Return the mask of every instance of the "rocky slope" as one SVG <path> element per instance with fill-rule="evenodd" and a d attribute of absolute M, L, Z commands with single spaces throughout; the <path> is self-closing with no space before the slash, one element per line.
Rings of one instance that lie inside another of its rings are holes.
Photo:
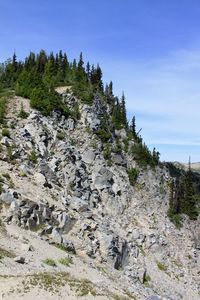
<path fill-rule="evenodd" d="M 0 280 L 0 292 L 3 299 L 80 299 L 150 299 L 197 300 L 200 296 L 200 235 L 199 220 L 191 221 L 185 216 L 183 227 L 179 230 L 169 221 L 167 215 L 169 196 L 169 183 L 170 177 L 167 167 L 159 166 L 153 170 L 149 168 L 140 172 L 135 186 L 130 185 L 127 170 L 136 165 L 135 160 L 123 149 L 118 153 L 112 153 L 112 164 L 105 160 L 103 153 L 103 144 L 94 132 L 98 128 L 102 114 L 109 113 L 109 108 L 97 95 L 92 107 L 79 103 L 81 117 L 79 121 L 61 116 L 56 111 L 52 117 L 45 117 L 29 107 L 29 100 L 17 97 L 10 99 L 6 120 L 11 134 L 1 138 L 1 158 L 0 162 L 1 178 L 1 226 L 0 253 L 1 257 Z M 61 89 L 63 99 L 72 107 L 78 101 L 71 93 Z M 116 137 L 122 142 L 126 137 L 125 130 L 114 131 L 112 143 L 116 144 Z M 17 117 L 22 103 L 29 116 L 25 120 Z"/>

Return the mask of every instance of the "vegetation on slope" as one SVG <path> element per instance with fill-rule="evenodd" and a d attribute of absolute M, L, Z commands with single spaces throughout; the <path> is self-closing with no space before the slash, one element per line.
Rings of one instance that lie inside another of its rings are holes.
<path fill-rule="evenodd" d="M 6 98 L 11 95 L 15 90 L 16 95 L 29 98 L 31 107 L 36 109 L 45 115 L 51 115 L 54 110 L 59 111 L 67 117 L 70 116 L 76 119 L 81 118 L 78 106 L 73 112 L 68 108 L 67 104 L 62 101 L 62 97 L 55 91 L 55 87 L 64 85 L 69 87 L 77 97 L 84 103 L 88 105 L 92 105 L 95 97 L 98 96 L 104 108 L 101 119 L 101 123 L 98 129 L 94 132 L 104 144 L 104 158 L 108 161 L 108 165 L 112 165 L 111 153 L 129 152 L 135 160 L 139 169 L 143 169 L 149 166 L 153 168 L 159 164 L 159 153 L 155 149 L 151 152 L 136 131 L 135 117 L 132 118 L 131 125 L 127 119 L 125 97 L 124 92 L 120 99 L 113 94 L 113 86 L 112 81 L 104 87 L 102 79 L 103 74 L 99 65 L 95 66 L 88 63 L 84 64 L 82 53 L 81 53 L 78 62 L 75 58 L 72 62 L 69 62 L 66 54 L 61 51 L 54 55 L 53 53 L 47 54 L 43 49 L 37 54 L 32 52 L 26 57 L 24 61 L 18 61 L 15 53 L 11 59 L 0 65 L 0 123 L 3 123 L 6 109 Z M 179 180 L 171 183 L 171 196 L 170 201 L 169 216 L 171 220 L 178 224 L 180 214 L 185 213 L 192 219 L 196 218 L 198 214 L 197 204 L 198 200 L 197 193 L 193 185 L 192 171 L 190 170 L 181 176 L 178 176 Z M 130 182 L 132 185 L 137 181 L 138 169 L 128 169 L 128 174 Z M 118 140 L 115 135 L 115 130 L 120 130 L 125 129 L 127 137 L 123 142 Z M 20 116 L 24 118 L 28 116 L 24 114 L 22 107 Z M 129 141 L 133 140 L 132 146 L 129 148 Z M 109 116 L 107 110 L 108 105 L 109 107 Z"/>
<path fill-rule="evenodd" d="M 43 49 L 37 54 L 32 52 L 26 57 L 24 61 L 18 61 L 15 53 L 11 59 L 0 65 L 0 91 L 11 90 L 15 90 L 16 94 L 23 97 L 29 98 L 31 107 L 36 109 L 45 115 L 51 115 L 54 110 L 57 110 L 67 117 L 70 115 L 77 120 L 81 117 L 78 108 L 72 112 L 62 100 L 61 96 L 55 92 L 55 87 L 64 85 L 70 87 L 75 95 L 84 103 L 92 106 L 95 95 L 99 95 L 105 106 L 108 104 L 111 109 L 111 115 L 108 116 L 106 110 L 102 117 L 101 124 L 96 133 L 103 143 L 108 143 L 112 141 L 114 129 L 119 130 L 125 128 L 129 140 L 134 140 L 135 144 L 132 149 L 131 153 L 134 157 L 140 167 L 145 167 L 149 165 L 153 167 L 157 165 L 159 160 L 159 153 L 154 151 L 152 154 L 136 132 L 135 117 L 129 126 L 126 113 L 125 97 L 123 92 L 121 99 L 113 95 L 113 85 L 111 81 L 104 89 L 102 78 L 102 71 L 99 65 L 95 66 L 88 63 L 84 65 L 83 57 L 81 52 L 78 62 L 75 58 L 73 62 L 69 62 L 66 54 L 61 51 L 54 55 L 53 53 L 47 54 Z M 0 121 L 3 120 L 5 107 L 3 101 L 0 105 Z M 122 147 L 118 147 L 121 152 Z"/>
<path fill-rule="evenodd" d="M 198 216 L 200 211 L 199 207 L 200 203 L 200 177 L 198 173 L 192 172 L 189 161 L 188 171 L 178 168 L 172 164 L 168 164 L 168 166 L 172 176 L 177 176 L 170 182 L 170 199 L 169 206 L 168 215 L 172 222 L 174 222 L 177 227 L 181 227 L 181 214 L 187 214 L 191 220 L 196 220 Z"/>

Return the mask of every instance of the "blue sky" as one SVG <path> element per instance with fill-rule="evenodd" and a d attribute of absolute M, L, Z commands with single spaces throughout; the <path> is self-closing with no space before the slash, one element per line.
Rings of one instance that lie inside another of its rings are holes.
<path fill-rule="evenodd" d="M 155 146 L 161 153 L 162 160 L 172 160 L 187 161 L 190 154 L 193 161 L 200 161 L 200 136 L 199 131 L 200 109 L 200 0 L 128 0 L 124 1 L 112 0 L 78 0 L 68 1 L 36 0 L 32 1 L 18 0 L 0 0 L 0 61 L 3 61 L 12 55 L 15 50 L 20 59 L 24 58 L 30 50 L 37 51 L 41 49 L 57 51 L 61 49 L 67 52 L 70 59 L 78 57 L 80 52 L 83 51 L 85 59 L 101 65 L 104 73 L 104 81 L 113 80 L 115 93 L 120 96 L 122 91 L 125 92 L 127 104 L 128 116 L 136 115 L 138 129 L 142 128 L 142 136 L 150 147 Z"/>

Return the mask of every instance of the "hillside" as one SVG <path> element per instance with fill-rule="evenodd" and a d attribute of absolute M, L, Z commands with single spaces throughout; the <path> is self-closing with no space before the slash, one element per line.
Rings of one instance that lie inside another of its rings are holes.
<path fill-rule="evenodd" d="M 199 275 L 200 255 L 199 200 L 194 201 L 198 194 L 197 183 L 192 191 L 182 185 L 171 188 L 172 183 L 178 178 L 188 184 L 192 178 L 190 173 L 180 173 L 176 167 L 162 164 L 159 160 L 159 155 L 155 150 L 151 153 L 136 132 L 134 117 L 131 126 L 127 122 L 124 94 L 120 100 L 113 95 L 111 83 L 105 90 L 101 83 L 101 76 L 92 84 L 90 80 L 81 87 L 72 78 L 56 89 L 56 94 L 53 87 L 27 85 L 25 90 L 18 63 L 17 67 L 19 74 L 5 86 L 7 76 L 5 69 L 1 78 L 2 90 L 8 94 L 1 97 L 1 154 L 0 165 L 1 173 L 0 252 L 1 258 L 0 281 L 0 291 L 3 299 L 55 299 L 118 299 L 153 299 L 185 299 L 198 300 L 200 293 Z M 79 68 L 75 68 L 78 73 L 78 83 L 84 78 L 83 64 L 79 62 Z M 181 198 L 171 195 L 172 191 L 176 194 L 178 189 L 183 192 Z M 179 210 L 174 209 L 176 200 L 180 205 Z M 24 94 L 29 89 L 30 99 L 26 98 Z M 169 218 L 170 207 L 173 213 Z M 190 206 L 186 206 L 188 198 Z M 49 85 L 53 83 L 45 80 Z"/>

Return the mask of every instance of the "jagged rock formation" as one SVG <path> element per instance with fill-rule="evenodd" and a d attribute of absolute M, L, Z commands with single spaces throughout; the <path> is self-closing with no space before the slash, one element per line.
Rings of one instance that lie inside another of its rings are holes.
<path fill-rule="evenodd" d="M 71 107 L 78 102 L 81 116 L 80 120 L 68 119 L 56 112 L 50 117 L 46 117 L 29 107 L 29 100 L 17 97 L 10 100 L 7 118 L 7 123 L 10 128 L 10 136 L 6 136 L 1 139 L 1 158 L 0 162 L 2 183 L 1 203 L 1 217 L 5 225 L 0 242 L 5 251 L 14 251 L 17 258 L 14 263 L 12 257 L 4 258 L 4 267 L 0 270 L 1 275 L 8 275 L 7 282 L 16 274 L 35 276 L 36 272 L 52 272 L 52 267 L 57 276 L 65 270 L 64 266 L 51 267 L 41 264 L 45 257 L 60 258 L 63 249 L 73 255 L 75 266 L 66 269 L 75 277 L 82 276 L 91 280 L 84 299 L 192 299 L 197 300 L 200 296 L 199 268 L 200 262 L 200 238 L 199 219 L 191 222 L 186 216 L 180 231 L 170 222 L 167 216 L 169 201 L 169 187 L 170 175 L 166 166 L 158 166 L 153 169 L 149 167 L 139 173 L 136 184 L 132 186 L 129 181 L 128 170 L 136 166 L 134 158 L 122 147 L 120 153 L 111 153 L 112 164 L 104 158 L 104 144 L 95 133 L 100 127 L 102 115 L 109 116 L 109 105 L 104 103 L 100 96 L 96 96 L 93 105 L 89 106 L 80 102 L 71 92 L 64 89 L 62 93 L 63 100 Z M 42 299 L 63 299 L 68 292 L 68 299 L 77 299 L 77 295 L 73 289 L 69 278 L 62 284 L 67 286 L 67 292 L 60 287 L 59 291 L 53 290 L 54 295 L 50 295 L 47 287 Z M 31 283 L 26 281 L 22 286 L 28 286 L 27 290 L 17 290 L 14 284 L 13 290 L 16 300 L 22 293 L 25 300 L 33 298 Z M 112 143 L 121 142 L 126 138 L 126 131 L 113 129 Z M 17 116 L 22 102 L 29 115 L 27 119 L 21 119 Z M 5 299 L 10 299 L 11 291 L 0 285 Z M 20 263 L 20 267 L 16 269 L 16 263 Z M 92 283 L 97 291 L 92 293 L 93 288 Z M 20 280 L 14 279 L 20 285 Z M 128 147 L 134 142 L 130 141 Z"/>

